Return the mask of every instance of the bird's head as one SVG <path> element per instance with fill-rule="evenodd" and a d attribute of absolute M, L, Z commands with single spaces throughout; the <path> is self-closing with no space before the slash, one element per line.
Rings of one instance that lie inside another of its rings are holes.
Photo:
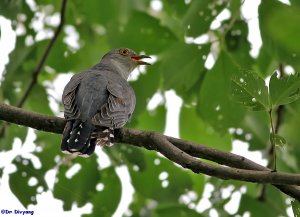
<path fill-rule="evenodd" d="M 119 48 L 121 49 L 116 49 L 112 50 L 103 56 L 101 63 L 108 65 L 116 70 L 126 79 L 127 79 L 129 75 L 137 66 L 142 65 L 152 65 L 148 63 L 141 60 L 147 58 L 151 58 L 150 56 L 144 55 L 138 55 L 132 50 L 128 48 Z"/>

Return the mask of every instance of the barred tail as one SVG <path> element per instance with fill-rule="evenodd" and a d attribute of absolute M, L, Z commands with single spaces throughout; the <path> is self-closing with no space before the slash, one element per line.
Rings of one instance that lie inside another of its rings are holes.
<path fill-rule="evenodd" d="M 80 155 L 78 156 L 86 157 L 90 156 L 94 151 L 95 150 L 96 142 L 96 138 L 91 138 L 92 133 L 94 130 L 94 126 L 88 121 L 83 122 L 79 120 L 69 120 L 71 121 L 67 121 L 63 134 L 62 142 L 61 145 L 61 149 L 63 153 L 73 154 L 74 153 Z"/>

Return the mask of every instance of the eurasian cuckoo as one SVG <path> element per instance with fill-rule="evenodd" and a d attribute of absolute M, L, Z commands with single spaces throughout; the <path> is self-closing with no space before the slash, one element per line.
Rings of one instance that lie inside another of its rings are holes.
<path fill-rule="evenodd" d="M 138 55 L 132 50 L 125 47 L 120 49 L 115 49 L 104 55 L 100 62 L 91 68 L 74 75 L 66 86 L 63 93 L 62 100 L 64 107 L 64 115 L 67 122 L 63 134 L 61 148 L 64 153 L 75 154 L 85 157 L 89 156 L 94 152 L 96 145 L 105 146 L 110 146 L 113 144 L 114 130 L 123 127 L 130 118 L 135 108 L 136 100 L 134 92 L 127 80 L 131 72 L 139 65 L 151 65 L 141 60 L 144 58 L 149 58 L 149 56 L 143 55 Z"/>

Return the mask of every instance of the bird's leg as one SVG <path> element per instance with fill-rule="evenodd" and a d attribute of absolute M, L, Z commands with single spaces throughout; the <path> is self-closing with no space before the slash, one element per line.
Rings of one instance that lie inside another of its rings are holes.
<path fill-rule="evenodd" d="M 113 128 L 103 128 L 97 132 L 97 137 L 96 144 L 102 147 L 105 146 L 109 146 L 109 147 L 113 145 L 114 136 L 114 132 Z"/>

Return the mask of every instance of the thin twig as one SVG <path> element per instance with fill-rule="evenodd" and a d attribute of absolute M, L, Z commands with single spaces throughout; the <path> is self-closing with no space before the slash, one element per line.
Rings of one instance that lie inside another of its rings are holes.
<path fill-rule="evenodd" d="M 49 42 L 45 50 L 45 51 L 36 67 L 33 71 L 31 80 L 28 86 L 19 102 L 18 101 L 17 107 L 21 108 L 23 106 L 34 86 L 37 82 L 38 76 L 39 75 L 50 52 L 63 27 L 65 19 L 65 15 L 67 0 L 62 0 L 61 10 L 60 15 L 60 22 L 55 32 L 53 37 Z M 3 123 L 3 124 L 0 129 L 0 138 L 4 137 L 5 131 L 7 126 L 9 126 L 9 123 Z"/>
<path fill-rule="evenodd" d="M 273 155 L 272 153 L 273 159 L 273 171 L 276 171 L 277 170 L 276 155 L 276 151 L 275 136 L 275 128 L 273 123 L 272 110 L 271 108 L 269 111 L 269 116 L 271 128 L 271 132 L 270 141 L 273 151 Z"/>
<path fill-rule="evenodd" d="M 60 22 L 56 30 L 55 30 L 53 38 L 50 40 L 39 62 L 33 72 L 31 80 L 24 94 L 17 105 L 19 108 L 23 106 L 28 97 L 34 86 L 37 82 L 38 76 L 40 73 L 51 50 L 61 31 L 64 24 L 65 19 L 65 15 L 67 0 L 62 0 L 62 3 L 60 13 Z"/>
<path fill-rule="evenodd" d="M 284 110 L 285 107 L 283 105 L 279 105 L 277 109 L 276 110 L 276 121 L 274 125 L 274 129 L 273 130 L 275 134 L 277 134 L 282 122 Z M 268 148 L 267 153 L 269 157 L 269 161 L 267 166 L 269 169 L 272 165 L 272 164 L 276 165 L 276 157 L 273 156 L 276 156 L 276 147 L 271 143 Z M 265 184 L 263 184 L 260 192 L 257 198 L 258 198 L 259 201 L 266 201 L 267 185 Z M 280 63 L 278 69 L 279 74 L 279 78 L 282 78 L 284 75 L 284 67 L 282 63 Z"/>

